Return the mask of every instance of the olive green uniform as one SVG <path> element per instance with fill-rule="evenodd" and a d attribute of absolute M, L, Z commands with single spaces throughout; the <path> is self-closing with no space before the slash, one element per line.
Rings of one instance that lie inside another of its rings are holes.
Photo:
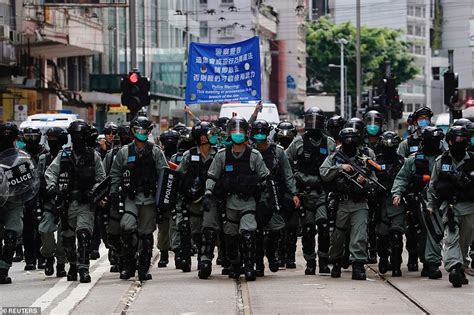
<path fill-rule="evenodd" d="M 474 201 L 460 201 L 453 204 L 453 209 L 455 225 L 454 231 L 451 231 L 448 226 L 447 209 L 448 201 L 443 201 L 440 207 L 440 211 L 444 214 L 443 221 L 445 227 L 444 234 L 443 259 L 444 267 L 448 271 L 457 264 L 462 264 L 465 270 L 469 265 L 469 247 L 474 240 Z M 442 156 L 439 156 L 436 161 L 431 175 L 428 192 L 428 206 L 436 212 L 437 201 L 435 197 L 435 191 L 434 187 L 435 183 L 439 178 L 440 171 L 442 170 Z M 470 158 L 469 154 L 467 153 L 462 161 L 458 162 L 452 159 L 452 167 L 456 170 L 460 169 Z"/>

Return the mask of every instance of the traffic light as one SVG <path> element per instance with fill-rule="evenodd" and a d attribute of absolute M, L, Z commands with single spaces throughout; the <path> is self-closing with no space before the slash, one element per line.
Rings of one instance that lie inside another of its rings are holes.
<path fill-rule="evenodd" d="M 122 77 L 121 84 L 121 89 L 122 93 L 121 98 L 121 103 L 128 107 L 133 117 L 143 106 L 148 106 L 150 103 L 150 81 L 145 77 L 141 77 L 139 72 L 135 71 L 131 71 L 127 76 Z"/>
<path fill-rule="evenodd" d="M 452 106 L 452 104 L 457 102 L 458 84 L 458 74 L 453 72 L 449 69 L 448 71 L 444 73 L 444 104 L 450 107 Z"/>

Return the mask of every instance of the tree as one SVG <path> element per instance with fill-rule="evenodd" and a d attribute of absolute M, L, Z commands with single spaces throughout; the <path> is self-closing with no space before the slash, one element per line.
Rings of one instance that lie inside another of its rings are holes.
<path fill-rule="evenodd" d="M 355 94 L 356 84 L 356 49 L 355 45 L 356 29 L 354 25 L 349 22 L 337 25 L 327 18 L 322 17 L 318 21 L 309 23 L 306 39 L 308 57 L 307 64 L 308 91 L 315 92 L 314 86 L 320 83 L 324 92 L 337 94 L 340 90 L 340 83 L 339 68 L 329 68 L 328 64 L 340 64 L 340 46 L 336 41 L 341 38 L 349 39 L 349 43 L 345 47 L 345 64 L 347 68 L 347 88 L 350 93 Z M 409 45 L 401 39 L 402 31 L 385 28 L 375 28 L 361 27 L 361 48 L 362 84 L 366 86 L 377 86 L 385 76 L 385 64 L 388 60 L 391 64 L 391 71 L 397 85 L 413 79 L 418 72 L 414 57 L 408 52 Z"/>

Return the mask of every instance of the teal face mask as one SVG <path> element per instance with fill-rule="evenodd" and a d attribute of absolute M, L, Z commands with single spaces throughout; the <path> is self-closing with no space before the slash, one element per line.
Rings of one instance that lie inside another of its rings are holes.
<path fill-rule="evenodd" d="M 378 134 L 380 130 L 380 126 L 376 125 L 372 125 L 372 124 L 367 126 L 367 130 L 368 134 L 372 136 L 376 136 Z"/>
<path fill-rule="evenodd" d="M 245 140 L 245 135 L 242 133 L 235 133 L 231 135 L 231 139 L 233 143 L 238 144 L 242 144 Z"/>
<path fill-rule="evenodd" d="M 146 134 L 135 133 L 134 135 L 136 139 L 143 142 L 148 140 L 148 135 Z"/>
<path fill-rule="evenodd" d="M 471 136 L 470 141 L 471 146 L 474 146 L 474 137 L 472 137 Z"/>
<path fill-rule="evenodd" d="M 253 138 L 257 143 L 266 141 L 267 139 L 267 135 L 263 134 L 257 134 L 253 136 Z"/>
<path fill-rule="evenodd" d="M 25 148 L 26 146 L 26 144 L 22 141 L 16 140 L 16 147 L 21 150 Z"/>
<path fill-rule="evenodd" d="M 229 146 L 232 145 L 232 141 L 226 140 L 224 140 L 223 143 L 225 146 Z"/>
<path fill-rule="evenodd" d="M 213 145 L 217 144 L 218 140 L 218 135 L 214 135 L 216 134 L 212 135 L 209 138 L 209 144 Z"/>

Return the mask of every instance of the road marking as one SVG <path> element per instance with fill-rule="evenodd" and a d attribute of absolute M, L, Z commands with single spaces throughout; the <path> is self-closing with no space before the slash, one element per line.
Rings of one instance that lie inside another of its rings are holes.
<path fill-rule="evenodd" d="M 72 290 L 67 297 L 60 302 L 49 314 L 69 314 L 80 302 L 86 298 L 88 294 L 92 289 L 105 272 L 109 270 L 109 264 L 107 260 L 104 260 L 91 274 L 91 282 L 83 284 L 81 283 Z"/>
<path fill-rule="evenodd" d="M 66 277 L 61 279 L 51 288 L 30 305 L 30 307 L 41 307 L 42 312 L 49 307 L 56 298 L 68 289 L 70 285 L 75 283 L 71 281 L 67 281 Z M 100 253 L 102 257 L 107 255 L 107 251 L 103 244 L 100 248 Z M 96 260 L 91 263 L 90 267 L 93 267 L 100 260 Z"/>

